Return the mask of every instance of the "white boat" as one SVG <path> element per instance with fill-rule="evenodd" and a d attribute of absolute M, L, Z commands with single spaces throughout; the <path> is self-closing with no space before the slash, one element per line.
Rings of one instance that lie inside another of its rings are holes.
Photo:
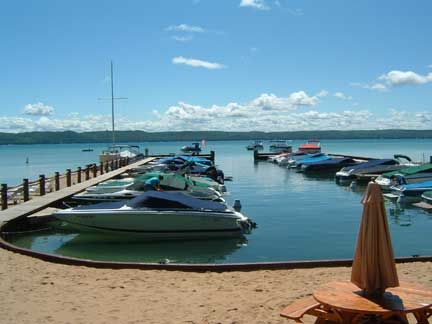
<path fill-rule="evenodd" d="M 252 143 L 246 146 L 246 149 L 249 150 L 262 150 L 264 147 L 263 143 L 264 142 L 260 141 L 257 140 Z"/>
<path fill-rule="evenodd" d="M 288 141 L 286 140 L 272 140 L 274 141 L 270 141 L 270 151 L 277 152 L 292 152 L 292 146 L 288 144 Z"/>
<path fill-rule="evenodd" d="M 139 151 L 139 146 L 134 145 L 120 144 L 116 144 L 118 145 L 113 145 L 102 151 L 102 152 L 99 156 L 99 161 L 102 162 L 107 162 L 112 160 L 116 160 L 122 158 L 134 158 L 143 154 Z"/>
<path fill-rule="evenodd" d="M 57 219 L 64 222 L 69 229 L 88 232 L 100 232 L 138 234 L 145 238 L 162 238 L 166 239 L 185 238 L 201 238 L 235 236 L 250 233 L 255 224 L 247 217 L 221 203 L 202 200 L 185 195 L 179 192 L 167 192 L 149 191 L 131 200 L 80 206 L 58 211 L 52 215 Z"/>

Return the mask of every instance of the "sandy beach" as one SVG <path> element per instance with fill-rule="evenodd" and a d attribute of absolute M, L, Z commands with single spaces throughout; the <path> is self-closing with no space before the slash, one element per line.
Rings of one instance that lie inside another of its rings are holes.
<path fill-rule="evenodd" d="M 310 295 L 316 286 L 337 279 L 349 279 L 351 268 L 326 268 L 215 273 L 211 272 L 199 273 L 172 271 L 144 270 L 111 270 L 54 264 L 0 249 L 0 273 L 1 323 L 143 323 L 291 323 L 279 316 L 280 310 L 295 299 Z M 418 262 L 397 265 L 400 279 L 419 283 L 432 289 L 432 262 L 424 263 Z M 313 323 L 314 318 L 306 316 L 305 323 Z"/>

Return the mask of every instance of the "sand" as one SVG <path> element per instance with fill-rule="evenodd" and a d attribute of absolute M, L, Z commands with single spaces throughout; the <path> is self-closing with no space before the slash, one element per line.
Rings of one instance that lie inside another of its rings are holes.
<path fill-rule="evenodd" d="M 175 271 L 145 270 L 119 270 L 99 269 L 50 263 L 0 249 L 0 324 L 16 323 L 130 323 L 294 323 L 278 316 L 280 310 L 296 299 L 310 294 L 318 285 L 337 279 L 348 280 L 350 275 L 350 268 L 326 268 L 283 270 L 267 270 L 246 272 L 198 273 Z M 397 265 L 400 279 L 420 283 L 432 289 L 432 262 L 424 263 L 418 262 Z M 314 323 L 314 317 L 305 316 L 305 323 Z"/>

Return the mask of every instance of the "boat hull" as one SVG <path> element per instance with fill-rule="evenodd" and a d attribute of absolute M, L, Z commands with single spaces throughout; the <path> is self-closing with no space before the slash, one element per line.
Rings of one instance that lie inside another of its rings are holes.
<path fill-rule="evenodd" d="M 249 220 L 238 212 L 213 212 L 172 210 L 168 211 L 159 211 L 155 210 L 147 211 L 125 210 L 111 210 L 73 211 L 64 210 L 54 214 L 54 217 L 66 223 L 68 229 L 72 229 L 82 232 L 105 232 L 131 234 L 138 235 L 148 238 L 172 238 L 205 237 L 237 236 L 245 233 L 249 230 L 248 226 Z"/>

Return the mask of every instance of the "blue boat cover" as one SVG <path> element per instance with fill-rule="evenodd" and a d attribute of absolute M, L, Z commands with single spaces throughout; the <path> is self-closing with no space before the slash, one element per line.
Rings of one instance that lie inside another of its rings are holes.
<path fill-rule="evenodd" d="M 424 188 L 432 188 L 432 181 L 427 181 L 423 182 L 414 183 L 406 185 L 405 185 L 400 188 L 403 190 L 412 190 Z"/>
<path fill-rule="evenodd" d="M 391 159 L 375 159 L 377 160 L 372 160 L 362 163 L 344 168 L 344 171 L 348 171 L 353 172 L 377 166 L 384 165 L 395 165 L 399 164 L 399 162 L 395 160 Z"/>
<path fill-rule="evenodd" d="M 320 155 L 318 156 L 309 156 L 305 158 L 298 161 L 297 164 L 301 165 L 302 164 L 308 164 L 316 162 L 321 162 L 326 160 L 330 160 L 331 158 L 328 156 L 324 155 Z"/>
<path fill-rule="evenodd" d="M 324 160 L 318 161 L 313 161 L 305 163 L 302 161 L 301 161 L 303 165 L 309 165 L 307 166 L 314 165 L 335 165 L 348 163 L 352 163 L 356 162 L 352 159 L 350 158 L 329 158 Z"/>

